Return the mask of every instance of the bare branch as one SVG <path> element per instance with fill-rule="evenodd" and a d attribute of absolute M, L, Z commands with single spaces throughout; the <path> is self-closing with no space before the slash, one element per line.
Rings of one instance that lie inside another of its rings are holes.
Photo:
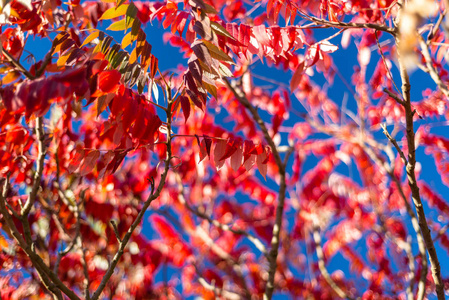
<path fill-rule="evenodd" d="M 428 35 L 427 38 L 427 43 L 429 43 L 434 36 L 435 38 L 435 36 L 438 31 L 441 24 L 443 20 L 446 15 L 447 11 L 447 7 L 440 15 L 436 23 L 432 25 L 432 29 L 430 30 Z"/>
<path fill-rule="evenodd" d="M 407 179 L 412 193 L 412 197 L 417 213 L 419 225 L 422 233 L 429 256 L 432 274 L 436 288 L 436 292 L 439 300 L 445 299 L 444 292 L 444 285 L 442 281 L 440 266 L 436 251 L 427 222 L 423 206 L 418 187 L 415 173 L 416 157 L 415 137 L 413 119 L 413 112 L 411 104 L 410 91 L 410 83 L 408 73 L 401 57 L 401 53 L 398 52 L 398 56 L 399 68 L 402 81 L 402 89 L 406 121 L 406 135 L 408 147 L 408 162 L 406 166 Z"/>
<path fill-rule="evenodd" d="M 449 98 L 449 90 L 447 86 L 442 80 L 439 74 L 435 68 L 432 62 L 432 60 L 429 49 L 429 46 L 421 36 L 419 36 L 419 43 L 421 48 L 421 52 L 425 60 L 426 68 L 427 73 L 428 73 L 437 85 L 438 87 L 445 96 Z"/>
<path fill-rule="evenodd" d="M 32 187 L 25 205 L 21 211 L 22 218 L 27 218 L 30 211 L 33 206 L 36 199 L 37 193 L 40 187 L 44 166 L 44 162 L 46 154 L 45 139 L 45 134 L 43 126 L 43 118 L 39 116 L 36 120 L 36 124 L 35 129 L 38 142 L 38 156 L 36 165 L 36 171 L 34 175 L 34 179 Z"/>
<path fill-rule="evenodd" d="M 81 262 L 83 267 L 84 277 L 84 282 L 85 288 L 84 286 L 86 300 L 90 300 L 90 294 L 89 290 L 90 288 L 90 281 L 89 274 L 87 266 L 86 255 L 86 250 L 83 246 L 83 242 L 81 236 L 78 237 L 79 241 L 79 245 L 81 249 L 80 249 L 82 253 Z"/>
<path fill-rule="evenodd" d="M 373 29 L 385 32 L 395 36 L 396 32 L 395 28 L 390 27 L 382 24 L 368 23 L 343 22 L 330 21 L 311 16 L 300 10 L 298 11 L 300 12 L 299 16 L 312 22 L 318 24 L 336 28 L 360 28 Z"/>
<path fill-rule="evenodd" d="M 122 241 L 120 237 L 120 236 L 117 226 L 117 222 L 116 224 L 115 220 L 111 220 L 110 222 L 112 227 L 113 227 L 114 233 L 116 237 L 118 242 L 121 243 Z"/>
<path fill-rule="evenodd" d="M 375 35 L 378 49 L 380 53 L 383 63 L 392 82 L 396 90 L 400 93 L 400 91 L 395 82 L 393 78 L 393 76 L 389 68 L 384 54 L 378 38 L 377 31 L 375 31 Z M 402 100 L 398 98 L 397 100 L 396 97 L 392 97 L 397 101 L 402 102 Z M 390 94 L 388 91 L 387 93 L 390 95 Z"/>
<path fill-rule="evenodd" d="M 396 139 L 393 138 L 387 130 L 387 129 L 385 124 L 381 124 L 381 128 L 383 129 L 383 132 L 389 140 L 394 146 L 398 152 L 405 166 L 407 164 L 407 160 L 403 152 L 399 146 L 396 140 Z"/>
<path fill-rule="evenodd" d="M 398 104 L 403 105 L 403 100 L 397 96 L 397 95 L 385 88 L 382 90 L 386 93 L 398 103 Z"/>
<path fill-rule="evenodd" d="M 229 82 L 229 80 L 225 78 L 225 82 L 234 95 L 243 106 L 249 110 L 254 120 L 259 126 L 264 136 L 266 141 L 271 148 L 277 166 L 278 166 L 280 178 L 280 182 L 277 207 L 276 210 L 275 223 L 273 227 L 273 233 L 271 243 L 271 248 L 267 257 L 269 262 L 268 277 L 267 283 L 263 298 L 265 300 L 271 299 L 274 291 L 274 283 L 277 266 L 277 259 L 280 243 L 280 233 L 282 226 L 284 205 L 286 192 L 286 176 L 285 165 L 281 158 L 276 146 L 264 122 L 261 118 L 256 108 L 252 106 L 242 90 L 236 86 L 235 82 L 233 83 Z"/>
<path fill-rule="evenodd" d="M 314 226 L 313 233 L 313 237 L 315 244 L 318 261 L 318 266 L 321 273 L 323 277 L 328 284 L 340 298 L 353 299 L 353 298 L 348 295 L 348 294 L 339 287 L 331 277 L 326 268 L 324 260 L 324 255 L 323 250 L 321 244 L 321 237 L 318 230 L 318 226 Z"/>
<path fill-rule="evenodd" d="M 5 49 L 0 45 L 0 54 L 3 54 L 14 67 L 20 72 L 28 78 L 30 79 L 34 79 L 36 77 L 33 75 L 18 61 Z"/>

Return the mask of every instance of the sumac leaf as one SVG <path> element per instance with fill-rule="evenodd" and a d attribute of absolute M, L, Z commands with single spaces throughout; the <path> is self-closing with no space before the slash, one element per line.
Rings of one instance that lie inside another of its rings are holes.
<path fill-rule="evenodd" d="M 89 43 L 95 39 L 99 36 L 99 32 L 98 30 L 94 30 L 89 36 L 87 36 L 83 43 L 80 47 L 82 47 Z"/>
<path fill-rule="evenodd" d="M 84 176 L 91 172 L 94 168 L 98 159 L 100 156 L 100 152 L 97 150 L 90 150 L 86 156 L 84 158 L 79 170 L 79 174 L 80 176 Z"/>
<path fill-rule="evenodd" d="M 120 81 L 121 75 L 117 70 L 107 70 L 109 71 L 104 71 L 99 74 L 98 79 L 98 86 L 100 90 L 106 93 L 111 93 L 116 91 L 117 90 L 119 81 Z"/>
<path fill-rule="evenodd" d="M 180 96 L 180 102 L 183 113 L 185 118 L 185 121 L 186 123 L 190 115 L 190 105 L 191 107 L 190 100 L 185 96 Z"/>
<path fill-rule="evenodd" d="M 128 7 L 128 5 L 127 4 L 116 7 L 112 7 L 105 11 L 100 18 L 100 20 L 107 20 L 112 19 L 125 15 L 127 11 Z"/>
<path fill-rule="evenodd" d="M 209 51 L 210 55 L 214 58 L 221 61 L 229 63 L 234 64 L 234 62 L 231 57 L 230 57 L 219 48 L 217 46 L 210 42 L 205 40 L 203 40 L 204 45 L 206 46 Z"/>

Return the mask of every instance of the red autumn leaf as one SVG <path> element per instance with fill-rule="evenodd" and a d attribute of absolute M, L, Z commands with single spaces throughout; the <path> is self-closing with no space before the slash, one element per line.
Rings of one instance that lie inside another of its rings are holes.
<path fill-rule="evenodd" d="M 201 162 L 206 156 L 210 158 L 211 147 L 212 145 L 212 141 L 210 138 L 204 137 L 200 144 L 200 161 L 198 162 Z"/>
<path fill-rule="evenodd" d="M 243 145 L 241 141 L 237 141 L 236 144 L 236 150 L 232 155 L 230 160 L 232 169 L 235 171 L 236 171 L 239 169 L 243 162 Z"/>
<path fill-rule="evenodd" d="M 97 150 L 89 150 L 84 152 L 84 157 L 82 162 L 81 163 L 80 168 L 78 172 L 80 176 L 84 176 L 91 172 L 95 168 L 97 161 L 100 156 L 100 152 Z"/>
<path fill-rule="evenodd" d="M 268 156 L 266 152 L 262 152 L 261 154 L 257 155 L 257 163 L 258 169 L 261 174 L 264 178 L 266 181 L 267 167 Z"/>
<path fill-rule="evenodd" d="M 301 63 L 299 63 L 291 79 L 290 84 L 290 91 L 293 92 L 296 90 L 299 85 L 300 82 L 303 74 L 305 65 L 303 60 Z"/>
<path fill-rule="evenodd" d="M 118 89 L 118 85 L 121 78 L 121 73 L 116 70 L 108 70 L 100 73 L 99 72 L 98 79 L 98 87 L 102 92 L 107 93 L 112 93 L 114 92 Z"/>
<path fill-rule="evenodd" d="M 225 160 L 226 159 L 230 157 L 234 154 L 238 147 L 236 142 L 233 138 L 229 138 L 227 142 L 226 141 L 226 146 L 225 150 L 223 154 L 219 159 L 219 161 Z"/>
<path fill-rule="evenodd" d="M 180 100 L 181 108 L 182 108 L 185 120 L 185 124 L 186 123 L 190 115 L 190 102 L 188 98 L 184 96 L 180 96 Z"/>
<path fill-rule="evenodd" d="M 69 173 L 72 173 L 78 170 L 80 167 L 85 155 L 85 152 L 82 146 L 81 145 L 77 145 L 75 152 L 72 159 L 71 160 L 69 165 L 68 168 Z"/>

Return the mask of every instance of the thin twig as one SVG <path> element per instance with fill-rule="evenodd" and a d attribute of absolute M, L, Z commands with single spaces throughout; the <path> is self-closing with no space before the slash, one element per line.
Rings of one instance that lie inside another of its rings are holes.
<path fill-rule="evenodd" d="M 121 243 L 122 241 L 120 237 L 120 236 L 117 226 L 117 222 L 116 224 L 115 220 L 111 220 L 110 222 L 113 228 L 114 232 L 115 235 L 118 242 Z"/>
<path fill-rule="evenodd" d="M 375 34 L 376 40 L 378 49 L 380 53 L 383 63 L 392 82 L 394 86 L 398 93 L 400 93 L 400 91 L 396 84 L 395 83 L 393 76 L 389 68 L 384 54 L 378 38 L 377 30 L 376 29 Z M 399 101 L 395 99 L 397 98 L 394 99 L 397 101 Z M 401 99 L 400 101 L 402 101 Z"/>
<path fill-rule="evenodd" d="M 34 79 L 36 77 L 33 75 L 18 61 L 5 49 L 0 45 L 0 54 L 3 54 L 14 67 L 20 72 L 30 79 Z"/>
<path fill-rule="evenodd" d="M 432 28 L 429 32 L 429 33 L 427 37 L 427 43 L 429 44 L 438 31 L 441 24 L 447 12 L 447 7 L 446 10 L 445 8 L 441 14 L 440 14 L 438 19 L 436 23 L 434 24 L 433 24 Z"/>
<path fill-rule="evenodd" d="M 325 265 L 324 259 L 324 255 L 323 250 L 321 244 L 321 238 L 318 227 L 314 225 L 313 231 L 312 235 L 315 243 L 316 252 L 318 260 L 318 267 L 323 277 L 328 284 L 333 290 L 340 298 L 352 299 L 354 299 L 350 296 L 337 285 L 328 272 Z"/>
<path fill-rule="evenodd" d="M 449 223 L 443 226 L 443 227 L 439 229 L 436 235 L 433 239 L 434 242 L 436 242 L 441 236 L 445 234 L 445 233 L 449 228 Z"/>
<path fill-rule="evenodd" d="M 83 243 L 81 235 L 78 237 L 79 241 L 79 245 L 81 249 L 80 249 L 82 253 L 81 259 L 81 263 L 83 267 L 84 277 L 84 288 L 86 300 L 90 300 L 90 281 L 88 269 L 87 264 L 86 256 L 86 252 L 87 250 L 83 247 Z"/>
<path fill-rule="evenodd" d="M 393 138 L 388 131 L 385 124 L 381 124 L 381 128 L 383 129 L 383 132 L 389 140 L 394 146 L 398 152 L 405 166 L 407 164 L 407 160 L 403 152 L 399 146 L 396 140 L 396 139 Z"/>
<path fill-rule="evenodd" d="M 40 187 L 44 166 L 44 162 L 46 154 L 45 138 L 45 134 L 43 126 L 43 118 L 39 116 L 36 120 L 36 124 L 35 129 L 38 142 L 38 156 L 36 165 L 36 171 L 34 175 L 34 179 L 32 187 L 25 205 L 21 211 L 22 218 L 27 218 L 30 211 L 33 206 L 36 199 L 37 193 Z"/>
<path fill-rule="evenodd" d="M 387 89 L 385 88 L 382 90 L 386 93 L 398 103 L 398 104 L 403 105 L 403 100 L 395 94 Z"/>
<path fill-rule="evenodd" d="M 298 11 L 300 12 L 299 16 L 310 21 L 316 23 L 314 24 L 319 24 L 324 25 L 335 28 L 362 28 L 373 29 L 381 31 L 386 32 L 394 36 L 397 34 L 394 28 L 382 24 L 368 23 L 343 22 L 329 21 L 312 16 L 308 15 L 297 7 Z"/>
<path fill-rule="evenodd" d="M 419 43 L 421 48 L 421 52 L 425 60 L 425 64 L 427 68 L 427 72 L 431 77 L 445 96 L 449 98 L 449 90 L 447 86 L 442 80 L 439 74 L 435 68 L 432 62 L 432 60 L 429 49 L 429 46 L 424 39 L 420 36 L 419 37 Z"/>

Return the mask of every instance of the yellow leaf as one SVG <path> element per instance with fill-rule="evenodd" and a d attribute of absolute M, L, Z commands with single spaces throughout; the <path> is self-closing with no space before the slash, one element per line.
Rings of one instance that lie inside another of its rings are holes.
<path fill-rule="evenodd" d="M 60 57 L 57 61 L 57 63 L 56 63 L 58 67 L 66 66 L 65 65 L 70 56 L 74 50 L 74 48 L 73 48 L 69 50 L 63 55 L 61 56 Z"/>
<path fill-rule="evenodd" d="M 96 30 L 94 31 L 87 37 L 86 38 L 80 48 L 84 46 L 89 43 L 95 39 L 99 36 L 99 32 L 100 31 Z"/>
<path fill-rule="evenodd" d="M 132 51 L 129 59 L 129 63 L 131 64 L 137 61 L 137 47 L 132 50 L 134 51 Z"/>
<path fill-rule="evenodd" d="M 101 20 L 107 20 L 119 17 L 125 15 L 128 8 L 128 4 L 125 4 L 118 7 L 113 7 L 104 12 L 100 19 Z"/>
<path fill-rule="evenodd" d="M 124 19 L 110 25 L 107 29 L 107 30 L 116 31 L 122 31 L 126 30 L 126 24 L 125 19 Z"/>
<path fill-rule="evenodd" d="M 121 45 L 122 49 L 124 49 L 128 46 L 133 42 L 132 39 L 132 35 L 130 31 L 128 34 L 126 34 L 122 40 Z"/>

